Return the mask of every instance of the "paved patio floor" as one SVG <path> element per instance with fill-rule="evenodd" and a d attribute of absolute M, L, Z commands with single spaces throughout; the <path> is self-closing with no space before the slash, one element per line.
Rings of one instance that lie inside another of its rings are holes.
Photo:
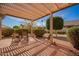
<path fill-rule="evenodd" d="M 0 40 L 0 48 L 1 48 L 5 47 L 10 46 L 12 39 L 10 38 L 7 38 Z"/>
<path fill-rule="evenodd" d="M 5 38 L 1 40 L 0 41 L 0 48 L 2 48 L 10 46 L 12 39 L 13 38 Z M 37 40 L 35 40 L 31 37 L 29 37 L 29 43 L 35 42 Z"/>
<path fill-rule="evenodd" d="M 54 38 L 55 43 L 56 42 L 56 45 L 52 45 L 49 42 L 51 41 L 48 41 L 48 40 L 39 40 L 39 39 L 36 39 L 36 40 L 31 37 L 29 37 L 30 40 L 30 42 L 35 42 L 28 45 L 25 45 L 25 46 L 9 46 L 9 47 L 6 47 L 7 46 L 11 43 L 11 40 L 9 39 L 2 40 L 0 41 L 1 47 L 2 49 L 0 49 L 0 54 L 1 56 L 76 56 L 79 55 L 79 51 L 74 48 L 73 48 L 73 45 L 70 42 L 59 40 L 58 39 Z M 2 48 L 2 47 L 6 47 L 6 48 Z M 9 43 L 6 43 L 7 42 L 9 41 Z M 38 40 L 36 41 L 36 40 Z M 5 42 L 5 43 L 4 43 Z"/>

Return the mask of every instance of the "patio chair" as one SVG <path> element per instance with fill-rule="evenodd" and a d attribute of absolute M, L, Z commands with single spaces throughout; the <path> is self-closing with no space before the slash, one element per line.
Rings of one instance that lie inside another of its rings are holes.
<path fill-rule="evenodd" d="M 20 43 L 23 44 L 27 44 L 29 40 L 28 39 L 28 31 L 23 31 L 22 33 L 22 37 Z"/>
<path fill-rule="evenodd" d="M 11 45 L 18 45 L 18 43 L 19 43 L 21 39 L 20 40 L 19 34 L 15 33 L 13 33 L 12 37 L 12 41 Z"/>

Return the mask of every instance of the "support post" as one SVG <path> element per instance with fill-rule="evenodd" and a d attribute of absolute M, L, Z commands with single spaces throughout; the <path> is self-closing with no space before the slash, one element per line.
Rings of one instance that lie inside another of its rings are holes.
<path fill-rule="evenodd" d="M 3 16 L 4 15 L 0 14 L 0 41 L 2 38 L 2 22 Z"/>
<path fill-rule="evenodd" d="M 33 26 L 33 21 L 31 21 L 31 35 L 33 38 L 33 31 L 32 24 Z"/>
<path fill-rule="evenodd" d="M 53 34 L 52 36 L 53 32 L 53 17 L 51 12 L 50 14 L 50 40 L 53 44 Z"/>

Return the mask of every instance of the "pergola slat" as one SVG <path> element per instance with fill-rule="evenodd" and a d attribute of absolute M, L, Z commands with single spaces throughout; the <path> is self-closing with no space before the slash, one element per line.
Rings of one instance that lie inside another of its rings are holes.
<path fill-rule="evenodd" d="M 36 5 L 29 3 L 29 5 L 30 5 L 34 8 L 40 12 L 43 12 L 41 13 L 46 14 L 46 12 L 42 10 L 39 9 L 41 8 L 36 7 Z"/>
<path fill-rule="evenodd" d="M 53 11 L 57 10 L 58 9 L 55 4 L 49 3 L 47 4 L 43 4 L 48 10 L 52 12 Z"/>
<path fill-rule="evenodd" d="M 39 16 L 46 14 L 44 13 L 43 13 L 32 6 L 33 5 L 27 4 L 28 5 L 24 4 L 16 4 L 22 7 L 24 7 L 24 9 L 28 9 L 29 11 L 33 12 L 38 15 L 41 15 Z"/>
<path fill-rule="evenodd" d="M 57 4 L 59 3 L 54 3 L 53 3 L 55 7 L 56 5 L 57 10 L 51 11 L 52 14 L 56 12 L 67 8 L 74 5 L 78 5 L 75 3 L 63 3 L 63 6 L 62 3 Z M 37 20 L 45 16 L 50 15 L 50 13 L 47 13 L 47 14 L 37 19 L 34 20 Z M 52 8 L 54 8 L 53 6 Z M 67 5 L 66 6 L 66 4 L 67 4 Z M 61 5 L 61 6 L 60 7 L 60 5 Z"/>
<path fill-rule="evenodd" d="M 16 7 L 17 8 L 10 6 L 12 5 L 5 5 L 2 7 L 6 8 L 2 10 L 6 10 L 7 9 L 15 12 L 23 15 L 28 17 L 31 16 L 29 17 L 34 17 L 34 18 L 38 16 L 32 15 L 32 12 L 31 15 L 28 11 L 24 12 L 24 10 L 19 11 L 21 10 L 20 9 Z M 7 6 L 8 6 L 8 7 L 7 8 Z M 27 14 L 27 15 L 26 16 L 26 14 Z"/>
<path fill-rule="evenodd" d="M 45 4 L 39 3 L 40 4 L 36 3 L 1 3 L 0 6 L 1 11 L 0 12 L 2 14 L 8 15 L 12 15 L 18 17 L 24 18 L 25 19 L 32 20 L 33 21 L 43 17 L 50 14 L 51 13 L 53 13 L 59 10 L 66 8 L 75 4 L 76 3 L 43 3 Z M 5 12 L 4 13 L 4 11 L 5 11 Z M 20 14 L 21 14 L 21 15 L 20 16 Z"/>
<path fill-rule="evenodd" d="M 33 19 L 36 17 L 32 15 L 29 15 L 29 14 L 14 9 L 11 9 L 10 7 L 3 6 L 1 7 L 1 11 L 4 14 L 12 15 L 13 14 L 14 16 L 22 17 L 23 18 L 23 17 L 27 19 L 30 19 L 30 17 Z M 22 16 L 19 16 L 19 15 L 22 15 Z M 6 12 L 4 12 L 5 10 Z M 14 14 L 15 12 L 16 14 Z M 27 15 L 27 18 L 26 18 Z M 17 14 L 17 15 L 16 15 Z"/>

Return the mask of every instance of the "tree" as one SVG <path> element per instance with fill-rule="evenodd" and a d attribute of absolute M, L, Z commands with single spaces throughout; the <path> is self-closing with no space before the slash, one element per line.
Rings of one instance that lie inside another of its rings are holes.
<path fill-rule="evenodd" d="M 61 17 L 53 17 L 53 25 L 52 23 L 53 27 L 54 31 L 55 29 L 56 35 L 57 37 L 57 30 L 61 30 L 63 28 L 64 24 L 63 18 Z M 46 25 L 47 29 L 50 29 L 50 20 L 49 18 L 46 22 Z"/>
<path fill-rule="evenodd" d="M 13 26 L 13 30 L 15 31 L 19 29 L 19 26 Z"/>

